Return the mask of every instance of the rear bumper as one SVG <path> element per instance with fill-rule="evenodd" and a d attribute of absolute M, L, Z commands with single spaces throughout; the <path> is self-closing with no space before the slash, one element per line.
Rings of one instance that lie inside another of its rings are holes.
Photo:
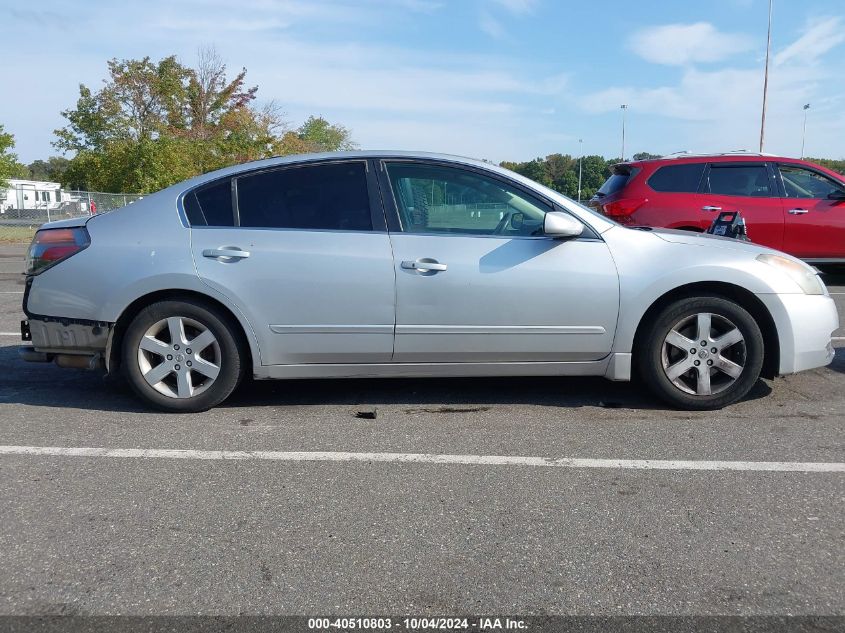
<path fill-rule="evenodd" d="M 94 369 L 104 366 L 104 360 L 111 338 L 112 324 L 86 320 L 42 317 L 21 321 L 21 337 L 23 341 L 30 341 L 31 345 L 19 346 L 19 355 L 21 359 L 30 362 L 46 362 L 55 361 L 58 366 Z"/>
<path fill-rule="evenodd" d="M 832 342 L 832 335 L 839 327 L 839 318 L 836 305 L 830 296 L 793 294 L 764 294 L 757 296 L 768 308 L 775 322 L 780 343 L 780 356 L 779 375 L 784 375 L 825 366 L 831 363 L 835 353 Z"/>

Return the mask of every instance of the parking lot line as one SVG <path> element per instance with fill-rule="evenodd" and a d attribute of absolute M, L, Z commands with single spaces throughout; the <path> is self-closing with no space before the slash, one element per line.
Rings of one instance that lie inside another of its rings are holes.
<path fill-rule="evenodd" d="M 79 447 L 19 446 L 0 446 L 0 455 L 52 456 L 59 457 L 93 457 L 200 460 L 244 460 L 302 462 L 368 462 L 454 465 L 621 469 L 644 470 L 746 471 L 825 473 L 845 473 L 845 463 L 829 462 L 769 462 L 747 461 L 673 460 L 558 458 L 526 456 L 425 454 L 407 453 L 375 453 L 304 451 L 247 451 L 160 449 L 135 449 Z"/>

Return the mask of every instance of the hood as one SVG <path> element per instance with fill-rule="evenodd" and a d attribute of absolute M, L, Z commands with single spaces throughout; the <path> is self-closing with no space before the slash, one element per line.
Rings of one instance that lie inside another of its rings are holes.
<path fill-rule="evenodd" d="M 775 253 L 782 254 L 773 249 L 750 242 L 721 236 L 717 236 L 705 233 L 697 233 L 690 231 L 667 229 L 654 229 L 649 232 L 666 242 L 711 248 L 719 248 L 740 251 L 754 255 L 762 253 Z"/>

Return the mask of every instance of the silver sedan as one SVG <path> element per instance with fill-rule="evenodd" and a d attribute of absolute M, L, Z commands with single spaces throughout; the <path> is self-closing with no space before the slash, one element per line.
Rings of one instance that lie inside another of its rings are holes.
<path fill-rule="evenodd" d="M 122 373 L 147 403 L 171 411 L 202 411 L 223 402 L 247 374 L 257 379 L 455 376 L 602 376 L 623 382 L 637 375 L 655 394 L 673 406 L 688 409 L 717 409 L 744 397 L 760 376 L 773 377 L 827 365 L 834 355 L 830 337 L 839 324 L 835 306 L 814 269 L 787 255 L 739 241 L 680 232 L 624 228 L 543 186 L 488 163 L 458 157 L 404 152 L 350 152 L 270 159 L 221 170 L 180 183 L 112 213 L 47 224 L 36 233 L 28 257 L 21 354 L 25 359 Z"/>

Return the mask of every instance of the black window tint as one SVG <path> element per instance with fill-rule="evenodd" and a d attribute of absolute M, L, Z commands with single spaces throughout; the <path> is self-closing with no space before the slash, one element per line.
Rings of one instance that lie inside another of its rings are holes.
<path fill-rule="evenodd" d="M 238 207 L 241 227 L 343 230 L 372 230 L 365 166 L 364 162 L 351 162 L 288 168 L 237 178 Z"/>
<path fill-rule="evenodd" d="M 188 220 L 192 226 L 234 226 L 232 206 L 231 185 L 231 180 L 224 180 L 194 191 L 186 195 L 183 202 Z"/>
<path fill-rule="evenodd" d="M 675 192 L 694 193 L 698 191 L 700 181 L 705 165 L 704 163 L 689 163 L 687 164 L 668 165 L 659 168 L 648 180 L 648 185 L 657 192 Z"/>
<path fill-rule="evenodd" d="M 613 173 L 600 188 L 597 193 L 603 196 L 610 195 L 619 191 L 640 171 L 640 168 L 632 168 L 625 166 L 613 166 Z"/>
<path fill-rule="evenodd" d="M 774 195 L 771 191 L 767 168 L 763 165 L 723 165 L 713 164 L 710 170 L 708 180 L 708 189 L 709 193 L 735 196 L 758 197 L 770 197 Z"/>

